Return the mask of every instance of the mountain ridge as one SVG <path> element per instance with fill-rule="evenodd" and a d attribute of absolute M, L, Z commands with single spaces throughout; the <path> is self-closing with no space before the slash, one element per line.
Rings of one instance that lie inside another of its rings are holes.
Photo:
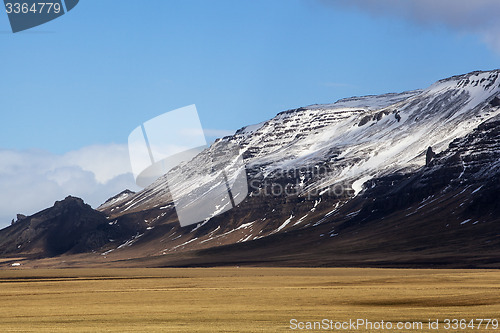
<path fill-rule="evenodd" d="M 174 204 L 168 188 L 178 188 L 188 193 L 190 186 L 198 186 L 205 178 L 194 179 L 191 185 L 185 183 L 179 169 L 171 171 L 168 187 L 166 175 L 142 191 L 135 193 L 123 192 L 112 198 L 98 208 L 106 219 L 108 241 L 87 253 L 90 261 L 129 265 L 176 266 L 202 266 L 244 264 L 253 265 L 436 267 L 499 267 L 499 220 L 496 207 L 500 207 L 498 180 L 500 125 L 500 70 L 473 72 L 440 80 L 426 89 L 372 96 L 345 98 L 331 104 L 318 104 L 280 112 L 271 120 L 241 128 L 232 135 L 218 140 L 209 148 L 182 166 L 182 172 L 202 173 L 207 157 L 221 153 L 225 142 L 239 145 L 245 162 L 249 187 L 249 196 L 236 208 L 191 226 L 178 226 Z M 5 247 L 1 241 L 6 229 L 0 231 L 0 248 Z M 290 190 L 276 194 L 277 188 Z M 23 253 L 14 249 L 11 253 Z"/>

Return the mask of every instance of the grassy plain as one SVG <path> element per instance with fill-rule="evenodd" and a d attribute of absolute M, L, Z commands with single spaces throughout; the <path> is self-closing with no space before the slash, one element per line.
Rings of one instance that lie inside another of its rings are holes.
<path fill-rule="evenodd" d="M 329 319 L 336 321 L 363 319 L 374 321 L 420 321 L 425 323 L 423 330 L 402 330 L 406 332 L 429 332 L 426 326 L 429 319 L 439 319 L 442 325 L 445 318 L 469 319 L 478 318 L 500 318 L 500 271 L 468 270 L 436 270 L 305 268 L 233 268 L 154 269 L 106 269 L 0 270 L 0 332 L 287 332 L 291 332 L 290 319 L 303 322 Z M 500 332 L 500 328 L 496 330 L 464 329 L 459 332 Z M 436 332 L 452 332 L 442 328 Z M 357 332 L 368 331 L 360 328 Z"/>

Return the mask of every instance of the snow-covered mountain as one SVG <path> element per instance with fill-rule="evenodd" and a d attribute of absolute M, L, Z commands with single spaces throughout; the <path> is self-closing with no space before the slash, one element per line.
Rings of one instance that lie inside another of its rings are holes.
<path fill-rule="evenodd" d="M 182 167 L 183 171 L 191 169 L 195 172 L 207 164 L 206 157 L 215 155 L 229 142 L 239 145 L 243 153 L 249 179 L 259 179 L 259 187 L 267 179 L 274 181 L 294 170 L 301 181 L 300 194 L 311 192 L 318 193 L 332 185 L 344 182 L 358 189 L 365 180 L 401 170 L 415 170 L 425 165 L 426 153 L 428 146 L 436 153 L 446 149 L 450 142 L 469 133 L 481 123 L 499 114 L 500 108 L 492 106 L 491 102 L 500 92 L 499 71 L 475 72 L 439 81 L 427 89 L 401 93 L 344 99 L 332 104 L 311 106 L 282 112 L 272 119 L 257 125 L 242 128 L 233 135 L 219 140 L 207 150 Z M 143 191 L 112 207 L 114 214 L 143 210 L 172 203 L 165 176 Z M 315 174 L 314 170 L 321 170 L 324 174 Z M 299 175 L 301 171 L 310 175 Z M 198 182 L 191 186 L 199 186 Z"/>
<path fill-rule="evenodd" d="M 499 249 L 500 221 L 494 214 L 500 206 L 498 185 L 500 160 L 500 70 L 470 73 L 441 80 L 426 89 L 400 93 L 342 99 L 332 104 L 314 105 L 282 112 L 270 120 L 240 129 L 233 135 L 220 139 L 190 161 L 172 170 L 139 193 L 125 192 L 109 200 L 98 209 L 108 216 L 109 226 L 119 228 L 121 224 L 135 228 L 120 239 L 115 238 L 96 250 L 103 259 L 114 260 L 141 258 L 156 265 L 181 265 L 250 263 L 263 262 L 306 265 L 379 264 L 417 264 L 424 256 L 429 262 L 448 264 L 457 259 L 463 266 L 473 259 L 458 260 L 463 253 L 455 246 L 473 236 L 476 244 L 468 244 L 471 258 L 480 254 L 485 258 L 483 264 L 490 267 L 492 261 L 485 243 L 492 247 L 492 256 L 498 258 Z M 227 155 L 228 147 L 238 146 L 246 168 L 249 196 L 236 207 L 218 216 L 216 211 L 225 207 L 214 207 L 213 217 L 191 226 L 182 227 L 178 224 L 174 205 L 169 189 L 188 193 L 215 180 L 205 176 L 215 157 Z"/>

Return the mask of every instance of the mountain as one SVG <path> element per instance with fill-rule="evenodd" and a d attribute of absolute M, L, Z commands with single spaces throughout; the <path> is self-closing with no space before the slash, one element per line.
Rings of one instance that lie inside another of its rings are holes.
<path fill-rule="evenodd" d="M 55 256 L 64 254 L 85 253 L 97 250 L 109 242 L 111 238 L 128 238 L 136 231 L 136 226 L 123 223 L 118 227 L 110 223 L 104 214 L 93 209 L 79 198 L 69 196 L 63 200 L 55 202 L 54 206 L 31 216 L 26 217 L 0 232 L 0 254 L 22 253 L 35 258 Z"/>
<path fill-rule="evenodd" d="M 170 266 L 251 265 L 442 267 L 500 267 L 499 175 L 500 153 L 500 70 L 474 72 L 441 80 L 426 89 L 401 93 L 343 99 L 331 104 L 316 105 L 285 111 L 268 121 L 240 129 L 233 135 L 220 139 L 190 161 L 173 170 L 139 193 L 124 192 L 109 200 L 94 213 L 101 218 L 88 224 L 80 239 L 57 251 L 41 251 L 44 255 L 80 252 L 88 253 L 89 262 L 99 256 L 99 260 L 118 265 Z M 219 215 L 217 211 L 225 207 L 215 207 L 211 217 L 195 225 L 180 227 L 170 190 L 187 193 L 213 180 L 202 176 L 213 158 L 224 154 L 228 144 L 239 146 L 246 168 L 249 196 L 236 207 Z M 5 253 L 36 253 L 35 248 L 22 244 L 18 250 L 7 242 L 28 228 L 33 216 L 0 231 L 0 248 Z M 90 244 L 82 239 L 99 240 Z"/>

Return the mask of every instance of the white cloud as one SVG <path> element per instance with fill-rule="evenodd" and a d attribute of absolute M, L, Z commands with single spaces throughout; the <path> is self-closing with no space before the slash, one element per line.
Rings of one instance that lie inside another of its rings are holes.
<path fill-rule="evenodd" d="M 85 147 L 77 151 L 70 152 L 64 155 L 63 159 L 71 164 L 80 166 L 84 170 L 92 172 L 95 176 L 97 181 L 104 184 L 118 175 L 132 172 L 131 171 L 127 145 L 110 144 L 108 145 L 98 145 Z"/>
<path fill-rule="evenodd" d="M 96 207 L 110 197 L 125 189 L 138 190 L 131 173 L 127 146 L 113 144 L 90 146 L 61 155 L 53 154 L 45 151 L 37 150 L 18 151 L 14 150 L 0 150 L 0 227 L 5 227 L 17 213 L 29 215 L 53 205 L 56 200 L 60 200 L 69 195 L 81 197 L 92 206 Z"/>
<path fill-rule="evenodd" d="M 493 49 L 500 53 L 500 21 L 497 16 L 500 11 L 500 0 L 318 0 L 322 3 L 335 6 L 354 7 L 360 10 L 379 16 L 393 16 L 413 21 L 418 24 L 429 25 L 444 25 L 459 31 L 478 35 L 487 44 Z"/>

